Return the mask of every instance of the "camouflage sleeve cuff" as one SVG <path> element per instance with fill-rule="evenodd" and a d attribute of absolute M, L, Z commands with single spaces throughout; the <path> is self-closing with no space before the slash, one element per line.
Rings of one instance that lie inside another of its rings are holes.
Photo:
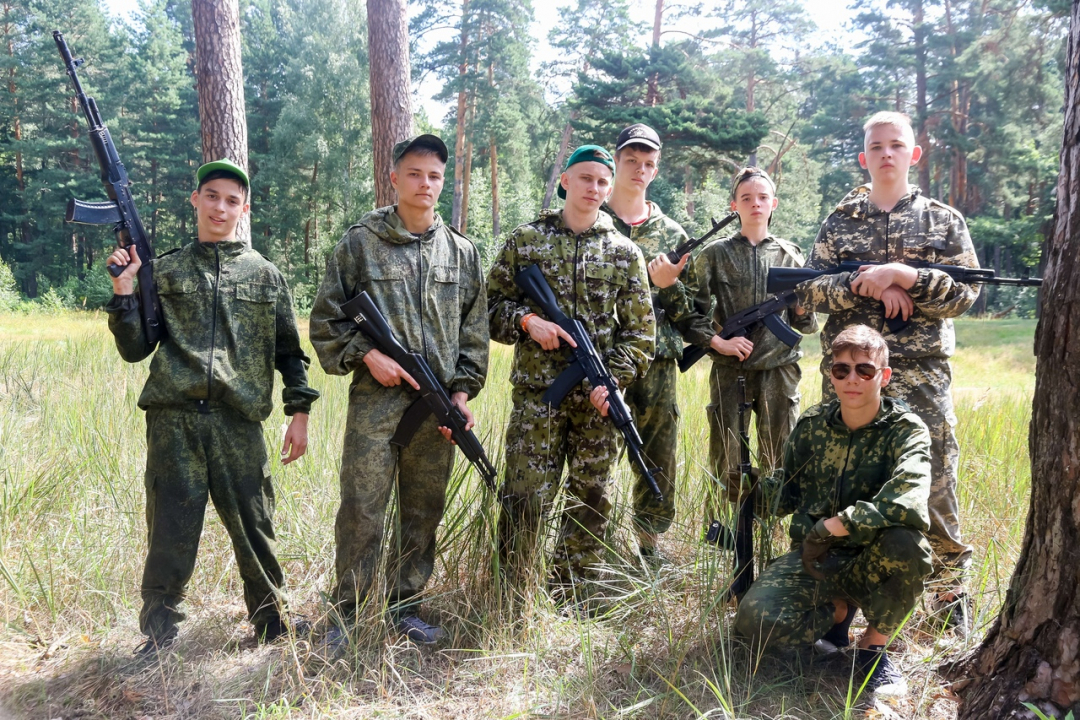
<path fill-rule="evenodd" d="M 917 268 L 917 279 L 914 285 L 907 291 L 913 301 L 922 301 L 930 299 L 932 294 L 932 288 L 935 283 L 934 272 L 927 268 Z"/>
<path fill-rule="evenodd" d="M 450 394 L 461 392 L 465 393 L 469 399 L 474 398 L 480 391 L 482 387 L 480 383 L 466 379 L 453 380 L 449 388 Z"/>
<path fill-rule="evenodd" d="M 374 343 L 358 329 L 355 334 L 346 347 L 343 357 L 344 366 L 347 372 L 351 372 L 359 368 L 363 361 L 364 356 L 373 349 L 375 349 Z"/>
<path fill-rule="evenodd" d="M 134 293 L 124 295 L 114 294 L 105 307 L 105 311 L 110 314 L 132 310 L 137 310 L 139 306 L 138 300 L 136 295 Z"/>
<path fill-rule="evenodd" d="M 291 416 L 297 413 L 310 414 L 310 408 L 314 401 L 320 397 L 320 393 L 316 390 L 306 386 L 301 387 L 285 387 L 282 391 L 282 397 L 284 405 L 284 415 Z"/>
<path fill-rule="evenodd" d="M 681 309 L 684 299 L 686 290 L 682 281 L 677 279 L 674 284 L 665 288 L 657 288 L 657 297 L 661 306 L 669 314 L 677 310 Z"/>

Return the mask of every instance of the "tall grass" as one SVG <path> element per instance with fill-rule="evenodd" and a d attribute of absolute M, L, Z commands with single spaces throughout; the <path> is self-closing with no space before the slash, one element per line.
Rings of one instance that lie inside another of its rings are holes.
<path fill-rule="evenodd" d="M 864 706 L 849 696 L 850 660 L 823 663 L 800 653 L 772 657 L 753 655 L 729 634 L 730 610 L 721 599 L 730 579 L 730 556 L 701 547 L 708 433 L 703 407 L 709 394 L 704 366 L 682 377 L 678 519 L 660 543 L 670 563 L 657 573 L 638 560 L 629 514 L 630 471 L 624 462 L 618 470 L 599 618 L 562 615 L 543 591 L 546 568 L 538 564 L 532 584 L 504 594 L 493 566 L 495 509 L 492 497 L 461 458 L 451 484 L 435 574 L 422 602 L 424 616 L 447 627 L 450 641 L 435 649 L 417 648 L 389 633 L 378 602 L 365 609 L 351 652 L 333 659 L 306 638 L 259 648 L 244 618 L 241 587 L 227 536 L 210 509 L 178 648 L 150 665 L 129 662 L 138 637 L 139 580 L 145 547 L 143 509 L 144 420 L 136 405 L 147 367 L 120 362 L 101 315 L 82 313 L 56 316 L 0 316 L 0 619 L 0 704 L 25 717 L 385 717 L 826 718 L 850 716 Z M 1026 438 L 1035 363 L 1030 356 L 1033 323 L 962 321 L 954 371 L 961 454 L 960 496 L 966 537 L 977 548 L 972 590 L 980 629 L 997 615 L 1022 537 L 1030 482 Z M 324 622 L 331 615 L 324 598 L 333 581 L 333 537 L 347 382 L 314 369 L 310 380 L 323 395 L 313 408 L 308 456 L 288 467 L 275 466 L 278 540 L 294 610 Z M 902 665 L 912 678 L 913 696 L 888 709 L 901 717 L 952 717 L 953 703 L 933 671 L 938 662 L 978 640 L 954 641 L 923 626 L 921 610 L 901 635 Z M 482 441 L 497 465 L 510 408 L 508 347 L 493 345 L 488 387 L 475 403 Z M 804 360 L 803 406 L 821 395 L 816 352 Z M 271 452 L 280 444 L 284 419 L 278 410 L 264 425 Z M 776 522 L 761 530 L 775 552 L 784 547 L 784 525 Z"/>

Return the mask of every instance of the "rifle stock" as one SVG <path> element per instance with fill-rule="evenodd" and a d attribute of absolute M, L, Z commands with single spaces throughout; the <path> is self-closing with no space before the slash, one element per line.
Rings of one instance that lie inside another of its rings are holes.
<path fill-rule="evenodd" d="M 433 413 L 440 426 L 449 428 L 453 440 L 476 469 L 492 492 L 496 491 L 497 472 L 472 430 L 466 430 L 467 420 L 464 415 L 452 402 L 450 397 L 422 355 L 410 352 L 397 340 L 383 315 L 367 293 L 363 292 L 341 306 L 342 311 L 357 324 L 361 331 L 377 344 L 378 348 L 401 365 L 420 385 L 420 397 L 406 410 L 390 442 L 399 447 L 407 446 L 420 426 Z"/>
<path fill-rule="evenodd" d="M 630 460 L 639 469 L 658 502 L 663 502 L 664 497 L 656 481 L 656 476 L 662 469 L 650 466 L 642 452 L 643 443 L 628 407 L 619 390 L 617 382 L 604 365 L 582 323 L 565 315 L 558 306 L 557 300 L 541 270 L 535 265 L 530 265 L 521 270 L 515 277 L 515 283 L 540 309 L 548 320 L 557 324 L 571 336 L 577 345 L 572 351 L 574 359 L 570 366 L 559 375 L 541 398 L 544 402 L 558 408 L 567 393 L 586 378 L 593 387 L 605 386 L 608 391 L 608 417 L 623 435 Z"/>

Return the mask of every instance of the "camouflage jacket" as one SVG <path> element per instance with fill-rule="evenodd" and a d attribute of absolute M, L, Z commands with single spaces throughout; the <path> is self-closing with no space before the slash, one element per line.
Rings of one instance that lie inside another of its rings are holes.
<path fill-rule="evenodd" d="M 938 201 L 923 197 L 916 185 L 888 214 L 869 202 L 870 185 L 864 185 L 850 192 L 823 224 L 815 241 L 808 266 L 815 269 L 825 269 L 843 261 L 862 261 L 879 263 L 912 261 L 980 267 L 964 220 L 958 211 Z M 928 357 L 950 357 L 956 349 L 952 318 L 961 315 L 975 302 L 979 291 L 976 286 L 958 283 L 940 270 L 918 269 L 918 281 L 909 291 L 916 311 L 907 326 L 894 335 L 885 324 L 882 302 L 853 294 L 850 288 L 853 272 L 824 276 L 800 285 L 799 294 L 804 307 L 830 314 L 821 334 L 822 347 L 828 349 L 839 331 L 856 324 L 865 324 L 882 332 L 894 356 L 909 359 Z"/>
<path fill-rule="evenodd" d="M 682 357 L 684 342 L 681 322 L 691 314 L 696 283 L 693 261 L 687 263 L 677 282 L 668 288 L 658 288 L 649 280 L 657 328 L 655 359 L 678 359 Z M 616 230 L 633 241 L 642 252 L 646 264 L 661 253 L 667 253 L 688 239 L 687 233 L 679 224 L 664 214 L 655 203 L 648 201 L 649 216 L 643 223 L 632 226 L 621 220 L 612 209 L 605 204 L 601 207 L 611 218 Z"/>
<path fill-rule="evenodd" d="M 851 535 L 836 540 L 836 547 L 866 546 L 886 526 L 907 526 L 924 532 L 929 529 L 930 455 L 930 435 L 924 422 L 900 400 L 882 397 L 878 415 L 867 425 L 852 431 L 843 422 L 838 401 L 811 407 L 803 413 L 785 444 L 782 468 L 762 480 L 766 498 L 771 498 L 775 515 L 793 514 L 788 534 L 795 545 L 801 543 L 806 534 L 819 519 L 838 516 Z"/>
<path fill-rule="evenodd" d="M 488 313 L 492 339 L 516 346 L 510 381 L 516 387 L 544 389 L 568 366 L 568 349 L 546 352 L 521 329 L 521 319 L 531 311 L 543 316 L 539 308 L 534 308 L 513 281 L 517 273 L 527 265 L 538 264 L 565 314 L 582 322 L 612 375 L 624 388 L 647 371 L 655 349 L 655 322 L 644 260 L 638 247 L 615 231 L 609 216 L 601 211 L 595 224 L 578 236 L 564 224 L 560 211 L 544 211 L 537 221 L 517 227 L 508 237 L 488 276 Z"/>
<path fill-rule="evenodd" d="M 230 406 L 252 421 L 262 421 L 271 413 L 274 368 L 282 374 L 284 388 L 282 394 L 285 414 L 308 413 L 319 393 L 308 386 L 307 371 L 309 360 L 302 350 L 288 285 L 276 266 L 238 240 L 213 243 L 192 243 L 154 259 L 153 272 L 167 331 L 151 361 L 149 375 L 138 402 L 140 408 L 194 406 L 199 399 Z M 129 362 L 139 362 L 155 351 L 143 334 L 137 294 L 113 297 L 106 307 L 110 328 L 121 356 Z"/>
<path fill-rule="evenodd" d="M 708 349 L 710 340 L 723 326 L 729 316 L 765 301 L 771 295 L 765 290 L 769 267 L 802 267 L 803 255 L 795 244 L 769 235 L 755 246 L 739 233 L 731 237 L 709 243 L 694 260 L 699 284 L 693 313 L 686 336 L 690 342 Z M 709 352 L 713 362 L 725 366 L 754 370 L 772 369 L 797 362 L 803 353 L 797 346 L 791 349 L 760 323 L 748 336 L 755 347 L 749 358 L 742 363 L 735 357 Z M 817 332 L 817 321 L 813 311 L 798 316 L 791 307 L 785 314 L 785 321 L 802 334 Z"/>
<path fill-rule="evenodd" d="M 327 260 L 327 268 L 310 315 L 309 336 L 325 372 L 334 375 L 354 374 L 352 385 L 370 374 L 362 359 L 375 345 L 339 307 L 366 290 L 387 320 L 397 340 L 410 351 L 423 354 L 437 379 L 451 392 L 466 392 L 471 399 L 483 388 L 487 370 L 489 337 L 485 319 L 486 299 L 478 251 L 469 239 L 448 227 L 437 214 L 433 225 L 419 237 L 406 230 L 393 205 L 372 211 L 347 230 Z"/>

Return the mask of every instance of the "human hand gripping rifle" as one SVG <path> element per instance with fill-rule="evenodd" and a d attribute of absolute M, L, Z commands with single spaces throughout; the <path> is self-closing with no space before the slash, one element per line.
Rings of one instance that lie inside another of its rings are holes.
<path fill-rule="evenodd" d="M 642 452 L 642 441 L 629 409 L 619 390 L 617 382 L 605 366 L 582 323 L 565 315 L 558 306 L 556 298 L 539 267 L 532 264 L 520 271 L 515 278 L 515 283 L 541 310 L 550 321 L 555 323 L 572 337 L 577 346 L 572 348 L 574 359 L 571 365 L 558 376 L 542 397 L 543 402 L 558 407 L 568 392 L 587 379 L 593 388 L 604 386 L 608 391 L 608 416 L 623 436 L 631 462 L 639 469 L 658 502 L 663 502 L 663 495 L 655 479 L 662 469 L 650 466 Z"/>
<path fill-rule="evenodd" d="M 845 261 L 832 267 L 823 269 L 773 267 L 768 270 L 767 292 L 780 292 L 793 291 L 800 283 L 826 275 L 833 275 L 845 272 L 857 272 L 861 266 L 885 264 L 879 262 Z M 959 283 L 1030 287 L 1042 286 L 1042 278 L 998 278 L 993 270 L 955 265 L 935 264 L 919 261 L 907 261 L 902 264 L 918 269 L 930 269 L 942 271 Z M 904 329 L 909 322 L 898 315 L 894 317 L 886 317 L 885 321 L 891 332 L 895 333 Z"/>
<path fill-rule="evenodd" d="M 77 68 L 84 63 L 83 59 L 74 59 L 62 34 L 54 30 L 53 37 L 75 89 L 76 96 L 89 125 L 91 143 L 101 170 L 101 178 L 110 200 L 105 202 L 85 202 L 75 199 L 69 201 L 65 216 L 67 222 L 96 225 L 112 225 L 119 246 L 138 253 L 142 264 L 137 274 L 141 318 L 146 341 L 152 346 L 165 337 L 166 331 L 160 304 L 153 280 L 151 262 L 154 256 L 149 240 L 140 219 L 129 188 L 130 182 L 107 128 L 103 122 L 95 100 L 85 94 L 76 73 Z M 118 277 L 125 268 L 111 263 L 107 268 L 113 277 Z"/>
<path fill-rule="evenodd" d="M 719 333 L 720 338 L 727 340 L 736 337 L 746 337 L 760 324 L 764 324 L 777 338 L 790 347 L 794 347 L 801 340 L 801 335 L 791 328 L 782 317 L 787 308 L 797 303 L 798 299 L 793 289 L 776 294 L 761 303 L 742 310 L 726 319 Z M 682 357 L 678 363 L 679 371 L 685 372 L 708 353 L 707 349 L 697 345 L 688 345 L 684 347 Z"/>
<path fill-rule="evenodd" d="M 411 404 L 404 414 L 389 443 L 401 447 L 406 447 L 427 417 L 433 413 L 439 425 L 450 429 L 453 440 L 476 469 L 492 492 L 496 491 L 497 471 L 488 458 L 480 442 L 472 431 L 466 429 L 467 420 L 458 407 L 454 405 L 446 390 L 436 378 L 424 357 L 417 353 L 411 353 L 399 343 L 381 312 L 367 293 L 363 292 L 341 306 L 341 310 L 356 323 L 364 334 L 374 341 L 380 350 L 394 360 L 415 379 L 420 388 L 420 397 Z"/>

